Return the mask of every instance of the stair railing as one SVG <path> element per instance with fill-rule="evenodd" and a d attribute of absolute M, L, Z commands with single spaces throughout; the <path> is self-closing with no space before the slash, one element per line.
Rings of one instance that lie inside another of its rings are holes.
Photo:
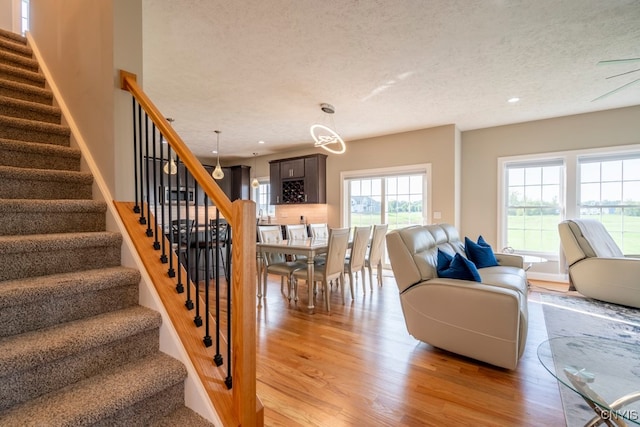
<path fill-rule="evenodd" d="M 139 252 L 144 252 L 150 245 L 157 254 L 155 262 L 144 263 L 148 271 L 161 269 L 165 271 L 157 281 L 150 275 L 158 291 L 167 294 L 167 279 L 175 280 L 170 301 L 162 300 L 166 307 L 182 296 L 183 300 L 181 314 L 167 309 L 174 323 L 184 323 L 184 316 L 191 316 L 194 330 L 202 331 L 201 340 L 203 347 L 213 347 L 215 337 L 215 353 L 210 363 L 226 370 L 224 383 L 231 392 L 231 408 L 219 408 L 218 392 L 207 390 L 219 414 L 231 411 L 231 423 L 246 426 L 262 424 L 263 413 L 256 392 L 256 330 L 255 293 L 256 289 L 255 202 L 238 200 L 232 203 L 211 176 L 136 82 L 136 75 L 120 70 L 120 88 L 132 94 L 134 177 L 134 200 L 126 210 L 117 207 L 121 215 L 135 215 L 143 233 L 133 230 L 128 230 Z M 189 355 L 204 384 L 210 382 L 209 374 L 197 368 L 202 358 L 197 350 Z M 193 341 L 190 337 L 180 337 L 188 353 Z M 144 233 L 148 242 L 134 237 Z"/>

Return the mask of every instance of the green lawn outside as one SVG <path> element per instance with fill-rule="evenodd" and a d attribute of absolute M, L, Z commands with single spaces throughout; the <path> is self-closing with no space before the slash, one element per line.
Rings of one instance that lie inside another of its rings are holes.
<path fill-rule="evenodd" d="M 558 253 L 560 244 L 557 226 L 561 219 L 559 215 L 533 215 L 529 216 L 508 216 L 509 239 L 508 246 L 518 249 L 526 248 L 528 251 Z M 609 232 L 625 254 L 640 254 L 640 217 L 625 215 L 610 214 L 601 216 L 597 215 L 591 217 L 597 220 L 601 220 Z M 423 212 L 400 212 L 390 216 L 389 223 L 390 230 L 413 224 L 422 224 Z M 372 225 L 380 223 L 380 214 L 374 213 L 358 213 L 351 216 L 351 226 L 361 226 Z M 624 236 L 624 241 L 621 231 L 623 223 L 627 231 Z M 523 230 L 526 225 L 527 230 Z"/>
<path fill-rule="evenodd" d="M 557 252 L 560 246 L 557 225 L 562 219 L 557 215 L 533 215 L 529 216 L 508 216 L 508 231 L 509 239 L 508 246 L 518 249 L 527 248 L 527 250 L 543 252 Z M 582 218 L 591 218 L 601 221 L 625 254 L 640 254 L 640 217 L 627 215 L 623 216 L 615 214 L 606 215 L 585 216 Z M 621 231 L 623 223 L 627 231 L 623 236 Z"/>

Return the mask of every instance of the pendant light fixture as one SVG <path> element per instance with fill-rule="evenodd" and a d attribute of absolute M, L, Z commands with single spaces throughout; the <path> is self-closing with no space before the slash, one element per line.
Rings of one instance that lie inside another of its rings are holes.
<path fill-rule="evenodd" d="M 171 175 L 175 175 L 177 172 L 177 166 L 172 156 L 169 161 L 167 161 L 163 167 L 163 170 L 165 174 Z"/>
<path fill-rule="evenodd" d="M 258 155 L 259 154 L 254 152 L 253 154 L 254 158 L 253 177 L 251 184 L 252 188 L 257 188 L 260 186 L 259 182 L 256 177 L 256 158 Z"/>
<path fill-rule="evenodd" d="M 166 174 L 171 175 L 175 175 L 177 172 L 177 166 L 175 161 L 173 157 L 170 157 L 170 158 L 165 164 L 163 167 L 163 172 Z M 165 139 L 163 137 L 162 133 L 160 133 L 160 139 L 162 144 L 166 144 L 167 143 Z M 169 123 L 170 126 L 174 120 L 173 118 L 167 117 L 166 119 Z"/>
<path fill-rule="evenodd" d="M 212 177 L 217 180 L 223 179 L 224 177 L 224 173 L 220 165 L 219 156 L 220 158 L 219 149 L 219 136 L 221 132 L 219 130 L 215 130 L 217 143 L 216 141 L 217 164 L 212 174 Z"/>
<path fill-rule="evenodd" d="M 330 115 L 331 127 L 326 126 L 322 124 L 315 124 L 311 126 L 310 131 L 311 135 L 314 140 L 314 147 L 320 147 L 334 154 L 343 154 L 346 150 L 346 146 L 344 141 L 335 131 L 335 126 L 331 115 L 335 113 L 335 109 L 331 104 L 323 103 L 320 106 L 322 111 L 328 115 Z"/>

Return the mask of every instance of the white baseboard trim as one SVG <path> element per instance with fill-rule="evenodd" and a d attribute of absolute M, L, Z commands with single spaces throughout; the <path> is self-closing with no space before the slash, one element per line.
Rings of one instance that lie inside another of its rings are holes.
<path fill-rule="evenodd" d="M 564 283 L 568 283 L 569 282 L 567 274 L 540 273 L 542 272 L 531 272 L 527 272 L 527 276 L 529 279 L 545 281 Z"/>

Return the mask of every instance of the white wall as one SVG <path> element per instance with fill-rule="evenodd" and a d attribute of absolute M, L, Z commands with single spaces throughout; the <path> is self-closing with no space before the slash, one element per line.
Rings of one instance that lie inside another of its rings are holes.
<path fill-rule="evenodd" d="M 461 200 L 462 220 L 460 230 L 461 234 L 475 237 L 480 234 L 496 249 L 498 229 L 497 207 L 498 201 L 498 157 L 636 144 L 640 143 L 640 106 L 631 107 L 557 118 L 463 132 L 462 137 L 462 195 Z M 561 273 L 556 261 L 534 265 L 531 270 L 533 278 L 560 280 L 561 276 L 552 277 Z"/>
<path fill-rule="evenodd" d="M 499 157 L 580 149 L 635 144 L 640 143 L 640 106 L 632 107 L 530 122 L 463 132 L 462 137 L 462 215 L 461 232 L 471 235 L 481 234 L 495 243 L 497 236 L 497 207 L 498 199 L 497 176 L 497 161 Z"/>
<path fill-rule="evenodd" d="M 459 171 L 459 163 L 456 159 L 459 154 L 459 132 L 455 125 L 447 125 L 439 127 L 348 142 L 345 154 L 329 154 L 327 161 L 327 210 L 328 224 L 333 227 L 341 226 L 340 201 L 340 172 L 428 163 L 432 163 L 432 211 L 441 212 L 441 219 L 431 219 L 431 222 L 447 222 L 453 224 L 458 224 L 457 206 L 459 205 L 457 186 Z M 257 176 L 268 176 L 268 161 L 270 160 L 323 152 L 310 144 L 309 150 L 293 151 L 276 155 L 264 156 L 257 159 Z"/>
<path fill-rule="evenodd" d="M 0 28 L 19 34 L 22 30 L 21 25 L 21 0 L 0 0 Z"/>
<path fill-rule="evenodd" d="M 131 118 L 130 97 L 118 88 L 118 67 L 142 75 L 141 0 L 31 0 L 31 32 L 57 85 L 60 89 L 85 141 L 89 147 L 105 181 L 112 195 L 117 199 L 122 191 L 119 184 L 123 180 L 129 180 L 132 175 L 127 163 L 131 156 L 131 131 L 124 137 Z"/>

